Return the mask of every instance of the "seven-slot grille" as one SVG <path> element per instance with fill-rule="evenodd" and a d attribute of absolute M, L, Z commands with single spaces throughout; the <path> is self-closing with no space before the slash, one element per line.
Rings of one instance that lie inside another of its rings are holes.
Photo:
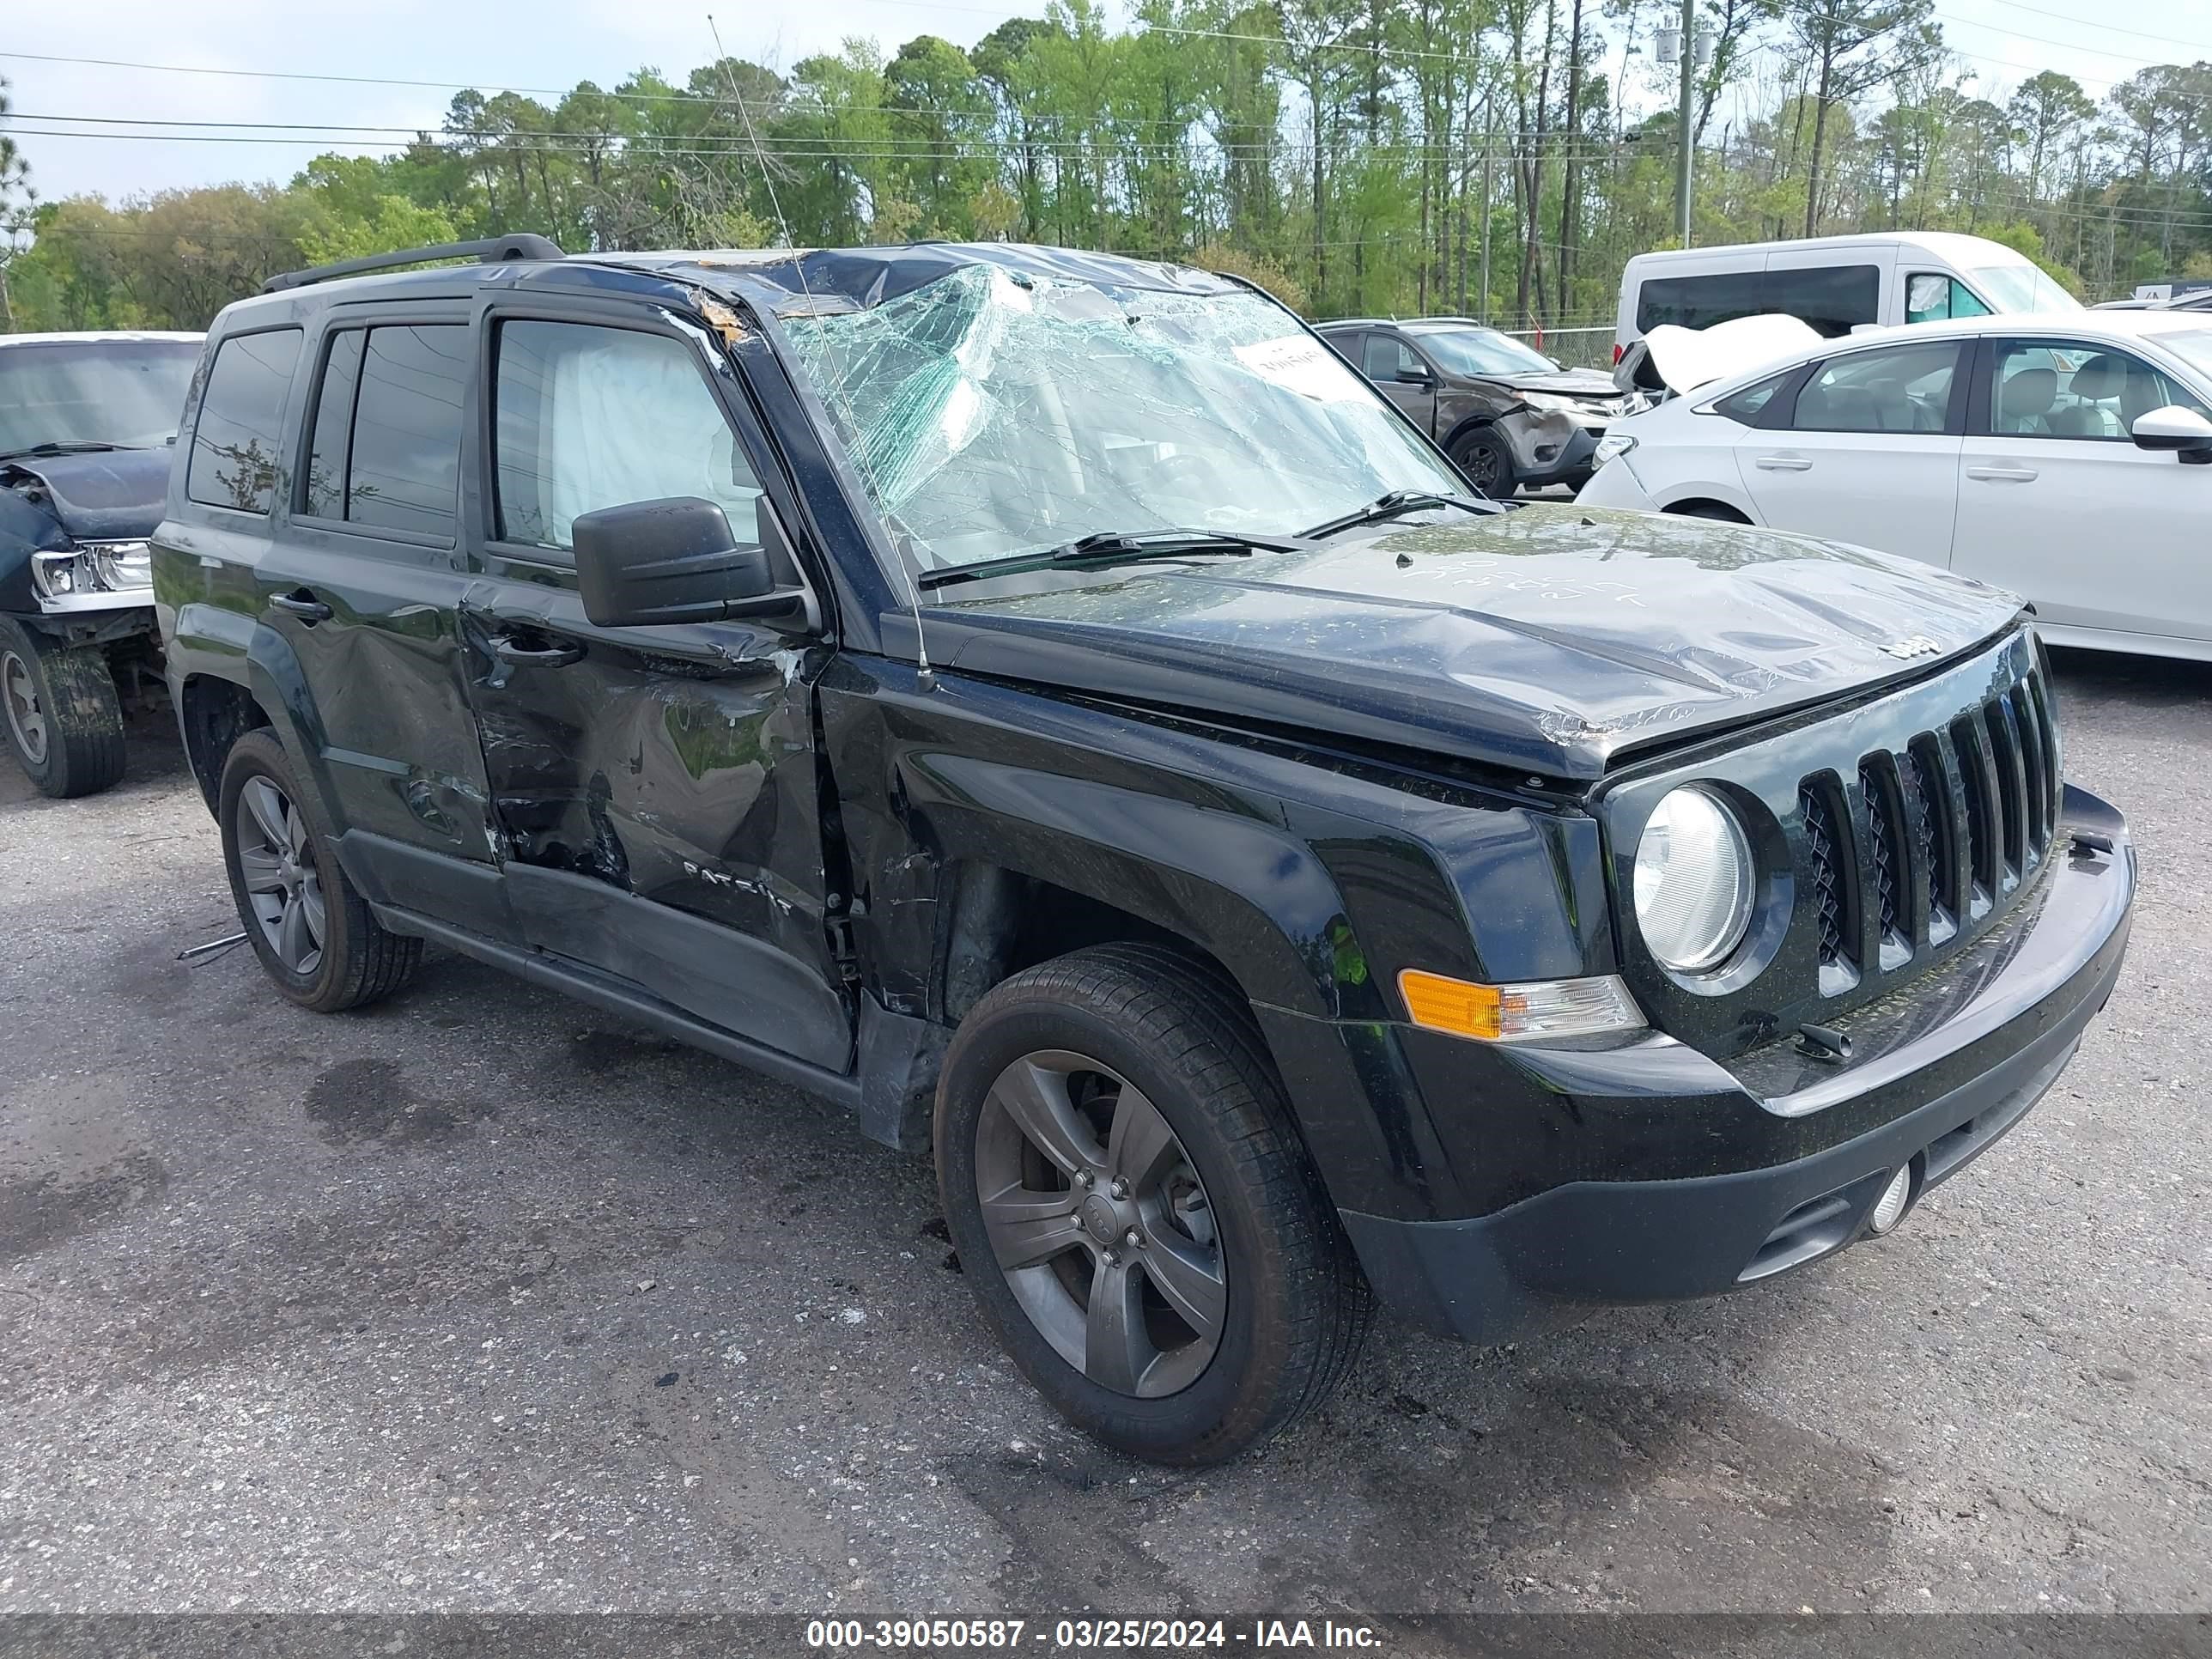
<path fill-rule="evenodd" d="M 1799 793 L 1810 902 L 1817 929 L 1821 992 L 1837 995 L 1870 975 L 1892 973 L 1988 917 L 2040 866 L 2055 832 L 2061 783 L 2057 740 L 2044 673 L 2039 665 L 1936 730 L 1914 734 L 1900 750 L 1882 750 L 1863 757 L 1853 775 L 1826 772 L 1805 779 Z"/>

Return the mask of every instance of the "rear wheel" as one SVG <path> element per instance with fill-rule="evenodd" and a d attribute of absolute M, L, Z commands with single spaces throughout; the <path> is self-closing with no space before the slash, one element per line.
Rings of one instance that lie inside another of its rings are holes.
<path fill-rule="evenodd" d="M 1462 435 L 1452 446 L 1449 457 L 1480 494 L 1497 501 L 1510 498 L 1517 486 L 1513 459 L 1504 441 L 1491 428 L 1479 428 Z"/>
<path fill-rule="evenodd" d="M 348 880 L 333 852 L 328 823 L 317 803 L 297 784 L 289 756 L 265 727 L 242 735 L 231 748 L 222 775 L 217 807 L 225 862 L 242 926 L 265 971 L 286 997 L 317 1012 L 339 1012 L 377 1000 L 400 988 L 420 962 L 422 941 L 386 931 Z"/>
<path fill-rule="evenodd" d="M 1078 1426 L 1117 1449 L 1155 1461 L 1186 1464 L 1219 1462 L 1269 1437 L 1328 1396 L 1352 1361 L 1370 1317 L 1370 1293 L 1296 1132 L 1245 1010 L 1217 979 L 1165 949 L 1114 945 L 1077 952 L 1013 976 L 989 994 L 959 1028 L 940 1085 L 935 1136 L 941 1192 L 951 1236 L 983 1311 L 1022 1370 L 1053 1405 Z"/>
<path fill-rule="evenodd" d="M 0 617 L 0 723 L 19 763 L 40 792 L 56 798 L 80 797 L 105 790 L 121 780 L 125 768 L 125 733 L 122 710 L 105 653 L 97 647 L 64 647 L 35 635 L 12 619 Z"/>

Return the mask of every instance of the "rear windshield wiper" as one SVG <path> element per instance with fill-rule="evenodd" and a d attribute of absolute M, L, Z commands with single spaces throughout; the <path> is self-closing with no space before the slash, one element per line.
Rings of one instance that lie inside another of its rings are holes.
<path fill-rule="evenodd" d="M 1098 532 L 1050 549 L 963 565 L 923 571 L 916 579 L 918 586 L 927 589 L 1040 569 L 1099 566 L 1184 557 L 1197 554 L 1245 557 L 1258 550 L 1285 552 L 1308 550 L 1304 539 L 1170 529 L 1148 532 Z"/>
<path fill-rule="evenodd" d="M 1496 504 L 1455 494 L 1400 489 L 1388 493 L 1364 507 L 1298 532 L 1304 539 L 1319 539 L 1340 532 L 1364 525 L 1382 522 L 1407 513 L 1442 507 L 1456 507 L 1479 514 L 1492 512 Z"/>

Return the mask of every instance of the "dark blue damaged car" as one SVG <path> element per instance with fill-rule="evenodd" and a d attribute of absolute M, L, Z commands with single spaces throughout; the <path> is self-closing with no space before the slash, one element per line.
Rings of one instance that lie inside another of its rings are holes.
<path fill-rule="evenodd" d="M 106 790 L 124 774 L 125 732 L 120 691 L 161 678 L 146 543 L 162 514 L 173 436 L 202 336 L 179 333 L 112 332 L 0 336 L 0 727 L 16 761 L 43 793 L 64 798 Z"/>
<path fill-rule="evenodd" d="M 1379 1304 L 1431 1329 L 1492 1343 L 1606 1305 L 1744 1290 L 1892 1228 L 2019 1121 L 2064 1067 L 2119 974 L 2136 876 L 2120 816 L 2064 779 L 2060 711 L 2032 622 L 2013 597 L 1880 555 L 1712 522 L 1492 502 L 1291 313 L 1237 281 L 1181 267 L 1007 246 L 574 257 L 523 237 L 436 252 L 480 263 L 403 272 L 422 252 L 290 276 L 218 319 L 194 382 L 153 563 L 168 680 L 251 943 L 283 995 L 334 1012 L 398 992 L 430 945 L 481 959 L 849 1106 L 862 1133 L 934 1155 L 949 1230 L 988 1323 L 1055 1407 L 1107 1443 L 1164 1462 L 1208 1462 L 1254 1445 L 1328 1397 Z"/>

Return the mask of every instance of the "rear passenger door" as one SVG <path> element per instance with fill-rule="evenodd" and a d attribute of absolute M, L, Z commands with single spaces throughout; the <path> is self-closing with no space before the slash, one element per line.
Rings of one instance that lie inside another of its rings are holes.
<path fill-rule="evenodd" d="M 486 302 L 481 339 L 483 496 L 464 623 L 471 658 L 469 685 L 490 787 L 508 898 L 528 943 L 564 962 L 609 975 L 716 1027 L 835 1073 L 848 1071 L 853 1026 L 826 925 L 828 896 L 812 724 L 812 680 L 830 654 L 817 627 L 770 620 L 645 628 L 599 628 L 585 617 L 573 555 L 574 519 L 597 508 L 684 495 L 720 504 L 738 542 L 752 544 L 770 454 L 730 364 L 703 356 L 697 339 L 639 305 L 497 299 Z"/>
<path fill-rule="evenodd" d="M 315 727 L 309 738 L 347 860 L 375 867 L 385 887 L 411 892 L 415 907 L 480 932 L 499 933 L 501 913 L 487 840 L 486 779 L 465 691 L 456 614 L 464 581 L 457 563 L 459 477 L 470 325 L 460 303 L 414 302 L 333 308 L 305 343 L 309 365 L 300 465 L 276 483 L 277 509 L 270 545 L 255 574 L 263 617 L 299 661 Z"/>
<path fill-rule="evenodd" d="M 1942 565 L 1948 560 L 1956 500 L 1964 380 L 1958 368 L 1961 347 L 1954 340 L 1839 354 L 1816 367 L 1802 386 L 1786 420 L 1747 435 L 1738 447 L 1743 479 L 1764 522 L 1776 528 L 1802 532 Z"/>

